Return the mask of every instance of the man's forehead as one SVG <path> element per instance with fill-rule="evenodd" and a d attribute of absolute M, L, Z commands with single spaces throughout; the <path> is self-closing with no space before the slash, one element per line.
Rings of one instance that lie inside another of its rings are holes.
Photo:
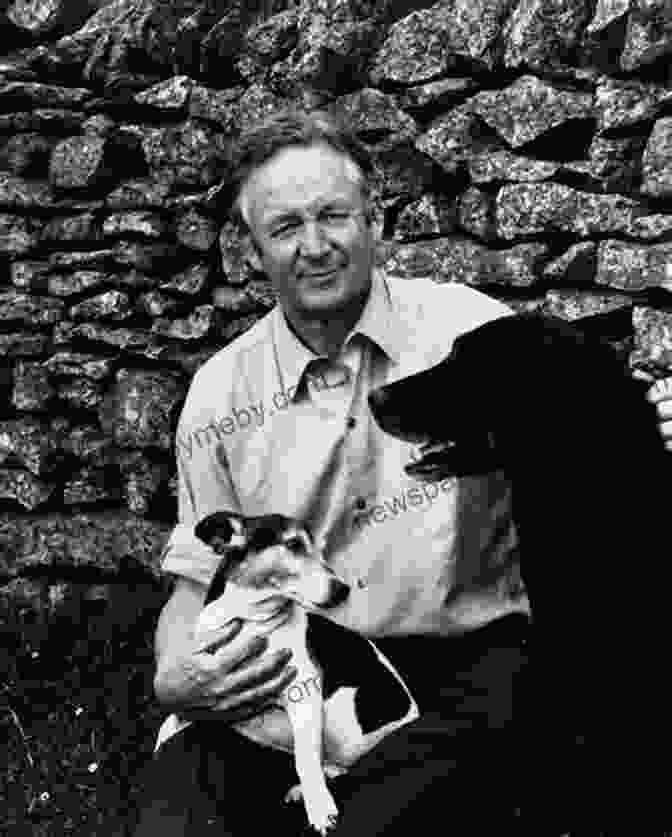
<path fill-rule="evenodd" d="M 309 147 L 290 147 L 279 152 L 258 169 L 251 178 L 247 188 L 250 201 L 258 215 L 266 216 L 334 199 L 351 200 L 359 194 L 361 178 L 355 163 L 348 157 L 328 147 L 318 145 Z"/>

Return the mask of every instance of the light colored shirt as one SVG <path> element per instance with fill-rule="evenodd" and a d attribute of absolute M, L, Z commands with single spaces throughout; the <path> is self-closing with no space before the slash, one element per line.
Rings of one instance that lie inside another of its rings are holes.
<path fill-rule="evenodd" d="M 193 379 L 178 425 L 176 442 L 179 482 L 179 523 L 192 526 L 207 514 L 226 509 L 249 515 L 277 513 L 303 520 L 317 538 L 326 540 L 325 559 L 352 588 L 348 601 L 328 613 L 336 621 L 370 636 L 461 633 L 511 612 L 530 611 L 519 577 L 515 533 L 510 516 L 510 487 L 502 472 L 425 484 L 406 475 L 403 467 L 417 457 L 417 448 L 383 433 L 371 415 L 366 398 L 370 390 L 435 365 L 449 353 L 456 336 L 492 319 L 512 313 L 509 308 L 480 292 L 458 284 L 440 285 L 429 279 L 402 280 L 375 271 L 370 296 L 336 361 L 317 356 L 292 333 L 279 306 L 204 364 Z M 207 548 L 191 548 L 168 542 L 162 569 L 209 584 L 219 558 Z M 436 392 L 435 410 L 450 412 L 451 392 Z M 473 385 L 488 387 L 487 379 Z"/>

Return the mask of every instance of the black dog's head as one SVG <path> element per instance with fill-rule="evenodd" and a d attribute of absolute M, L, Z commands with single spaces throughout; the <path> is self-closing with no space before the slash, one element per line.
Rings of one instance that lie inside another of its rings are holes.
<path fill-rule="evenodd" d="M 368 397 L 372 414 L 382 430 L 402 440 L 427 446 L 430 450 L 422 460 L 407 467 L 409 475 L 435 479 L 450 475 L 479 474 L 505 466 L 512 450 L 519 459 L 523 451 L 533 449 L 543 440 L 553 443 L 559 427 L 575 435 L 580 405 L 586 405 L 586 425 L 592 420 L 593 407 L 605 393 L 605 411 L 612 390 L 620 392 L 623 386 L 637 385 L 626 379 L 623 366 L 609 347 L 586 336 L 575 327 L 556 318 L 523 314 L 496 319 L 458 337 L 449 356 L 432 368 L 372 391 Z"/>

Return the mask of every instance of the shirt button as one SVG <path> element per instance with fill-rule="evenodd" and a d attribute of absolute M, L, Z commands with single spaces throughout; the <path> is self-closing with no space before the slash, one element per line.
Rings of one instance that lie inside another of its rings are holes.
<path fill-rule="evenodd" d="M 362 497 L 358 497 L 355 503 L 355 507 L 359 510 L 362 510 L 366 508 L 366 500 Z"/>
<path fill-rule="evenodd" d="M 349 416 L 347 420 L 347 428 L 349 429 L 353 429 L 356 425 L 356 420 L 353 416 Z"/>

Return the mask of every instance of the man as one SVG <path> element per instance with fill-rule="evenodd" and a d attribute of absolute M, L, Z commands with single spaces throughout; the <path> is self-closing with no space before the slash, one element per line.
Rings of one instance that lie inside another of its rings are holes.
<path fill-rule="evenodd" d="M 256 269 L 264 271 L 278 292 L 280 306 L 200 368 L 194 379 L 178 426 L 179 521 L 190 526 L 212 511 L 228 509 L 250 515 L 276 512 L 301 519 L 327 544 L 326 559 L 352 586 L 351 597 L 332 614 L 338 621 L 375 639 L 405 676 L 421 707 L 422 719 L 385 740 L 333 786 L 342 813 L 335 835 L 408 833 L 422 814 L 460 823 L 459 834 L 482 834 L 487 827 L 506 828 L 517 804 L 515 748 L 521 745 L 528 604 L 518 579 L 515 534 L 510 523 L 508 486 L 500 473 L 422 486 L 403 472 L 418 450 L 381 433 L 367 410 L 366 395 L 372 388 L 433 365 L 450 351 L 454 337 L 510 310 L 496 301 L 466 286 L 389 278 L 373 267 L 377 231 L 369 201 L 367 177 L 372 167 L 363 149 L 326 115 L 287 113 L 271 119 L 241 139 L 236 166 L 236 211 L 246 235 L 247 258 Z M 281 806 L 284 791 L 294 782 L 292 759 L 242 738 L 226 725 L 254 716 L 296 676 L 287 651 L 263 656 L 265 643 L 245 644 L 238 639 L 239 625 L 231 625 L 206 649 L 197 646 L 191 633 L 217 560 L 206 548 L 183 549 L 169 541 L 163 568 L 177 577 L 174 593 L 162 612 L 156 634 L 156 695 L 162 703 L 196 723 L 161 746 L 153 766 L 136 837 L 162 832 L 163 837 L 216 833 L 244 837 L 264 830 L 298 833 L 303 811 Z M 672 416 L 668 402 L 658 395 L 661 421 Z M 672 422 L 663 422 L 660 429 L 672 440 Z"/>

